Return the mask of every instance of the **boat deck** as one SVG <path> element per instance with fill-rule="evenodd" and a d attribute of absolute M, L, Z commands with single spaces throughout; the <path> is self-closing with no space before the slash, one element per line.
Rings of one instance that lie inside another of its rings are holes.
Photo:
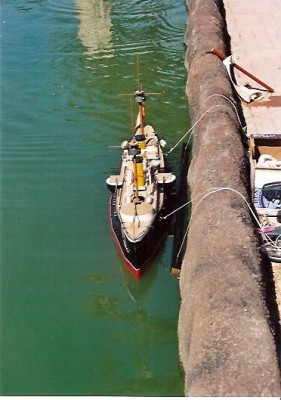
<path fill-rule="evenodd" d="M 280 28 L 281 24 L 281 0 L 272 0 L 268 1 L 260 0 L 256 0 L 255 2 L 242 0 L 223 0 L 225 8 L 226 16 L 227 29 L 231 39 L 231 47 L 233 58 L 237 63 L 274 89 L 274 93 L 265 96 L 265 100 L 254 102 L 250 104 L 242 103 L 243 111 L 246 121 L 248 134 L 266 134 L 270 133 L 281 134 L 281 32 Z M 273 264 L 273 271 L 275 279 L 277 297 L 277 301 L 281 314 L 281 264 Z M 244 81 L 256 86 L 258 85 L 247 77 L 240 75 L 237 80 L 241 77 Z"/>

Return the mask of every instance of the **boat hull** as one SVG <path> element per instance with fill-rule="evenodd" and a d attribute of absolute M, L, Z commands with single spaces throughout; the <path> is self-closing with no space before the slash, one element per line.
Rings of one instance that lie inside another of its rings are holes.
<path fill-rule="evenodd" d="M 116 194 L 114 193 L 110 198 L 110 205 L 109 205 L 111 229 L 117 245 L 121 254 L 125 267 L 129 269 L 134 276 L 138 279 L 140 279 L 144 271 L 148 268 L 149 264 L 166 237 L 168 229 L 172 222 L 172 217 L 162 219 L 171 212 L 172 206 L 175 199 L 175 190 L 174 185 L 169 186 L 169 191 L 165 196 L 164 205 L 155 218 L 151 226 L 145 235 L 141 240 L 135 241 L 129 240 L 122 229 L 121 221 L 116 210 Z"/>
<path fill-rule="evenodd" d="M 134 99 L 138 105 L 138 114 L 133 135 L 129 141 L 124 141 L 120 146 L 123 150 L 120 167 L 118 175 L 110 175 L 105 182 L 112 194 L 110 200 L 110 215 L 111 229 L 123 259 L 125 265 L 133 274 L 136 278 L 140 277 L 166 236 L 171 220 L 170 213 L 176 196 L 175 185 L 176 176 L 172 174 L 163 150 L 166 143 L 163 139 L 160 139 L 153 126 L 146 123 L 145 103 L 146 96 L 140 85 L 138 89 L 134 94 Z"/>

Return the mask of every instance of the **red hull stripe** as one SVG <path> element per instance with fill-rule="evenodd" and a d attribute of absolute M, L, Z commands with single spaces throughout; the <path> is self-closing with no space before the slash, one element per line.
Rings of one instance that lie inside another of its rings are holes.
<path fill-rule="evenodd" d="M 116 235 L 112 224 L 111 208 L 109 204 L 109 206 L 110 224 L 112 233 L 114 237 L 116 243 L 118 247 L 120 253 L 122 257 L 124 264 L 130 272 L 132 272 L 135 277 L 135 278 L 140 279 L 141 277 L 141 269 L 136 269 L 127 258 L 124 253 L 122 248 Z"/>

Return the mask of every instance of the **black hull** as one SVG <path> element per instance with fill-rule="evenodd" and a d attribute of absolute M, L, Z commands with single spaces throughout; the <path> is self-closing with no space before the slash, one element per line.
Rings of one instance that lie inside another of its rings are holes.
<path fill-rule="evenodd" d="M 171 188 L 165 188 L 166 192 L 163 207 L 156 217 L 152 225 L 146 235 L 139 241 L 135 242 L 129 241 L 123 232 L 122 229 L 120 220 L 116 211 L 116 196 L 114 192 L 110 199 L 110 212 L 111 228 L 120 251 L 124 260 L 126 266 L 133 274 L 137 278 L 141 277 L 142 273 L 161 245 L 166 237 L 168 229 L 171 223 L 172 217 L 165 219 L 161 219 L 171 212 L 173 204 L 175 200 L 175 189 L 173 184 Z"/>
<path fill-rule="evenodd" d="M 177 201 L 176 208 L 179 209 L 176 214 L 175 223 L 174 239 L 173 248 L 171 268 L 171 273 L 175 275 L 179 275 L 181 268 L 182 263 L 186 245 L 186 237 L 187 222 L 189 217 L 190 211 L 190 206 L 179 208 L 187 202 L 188 198 L 189 188 L 187 182 L 187 176 L 190 164 L 191 158 L 191 146 L 184 143 L 182 147 L 182 152 L 181 163 L 178 181 L 177 196 Z"/>

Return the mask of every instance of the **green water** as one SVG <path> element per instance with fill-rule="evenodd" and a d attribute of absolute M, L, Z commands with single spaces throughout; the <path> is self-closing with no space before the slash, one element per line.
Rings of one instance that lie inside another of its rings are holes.
<path fill-rule="evenodd" d="M 1 13 L 1 395 L 133 395 L 142 396 L 183 395 L 183 381 L 178 359 L 177 324 L 179 305 L 178 280 L 169 274 L 172 241 L 169 237 L 148 273 L 137 283 L 124 269 L 109 228 L 108 210 L 109 196 L 104 180 L 119 166 L 120 150 L 108 146 L 120 144 L 130 133 L 130 114 L 129 99 L 118 95 L 136 90 L 136 55 L 140 55 L 140 77 L 145 89 L 163 94 L 149 98 L 147 105 L 148 122 L 152 122 L 167 142 L 167 150 L 188 130 L 187 108 L 184 92 L 185 88 L 184 53 L 183 39 L 187 17 L 184 0 L 2 0 Z M 180 149 L 170 154 L 171 165 L 177 169 Z"/>

